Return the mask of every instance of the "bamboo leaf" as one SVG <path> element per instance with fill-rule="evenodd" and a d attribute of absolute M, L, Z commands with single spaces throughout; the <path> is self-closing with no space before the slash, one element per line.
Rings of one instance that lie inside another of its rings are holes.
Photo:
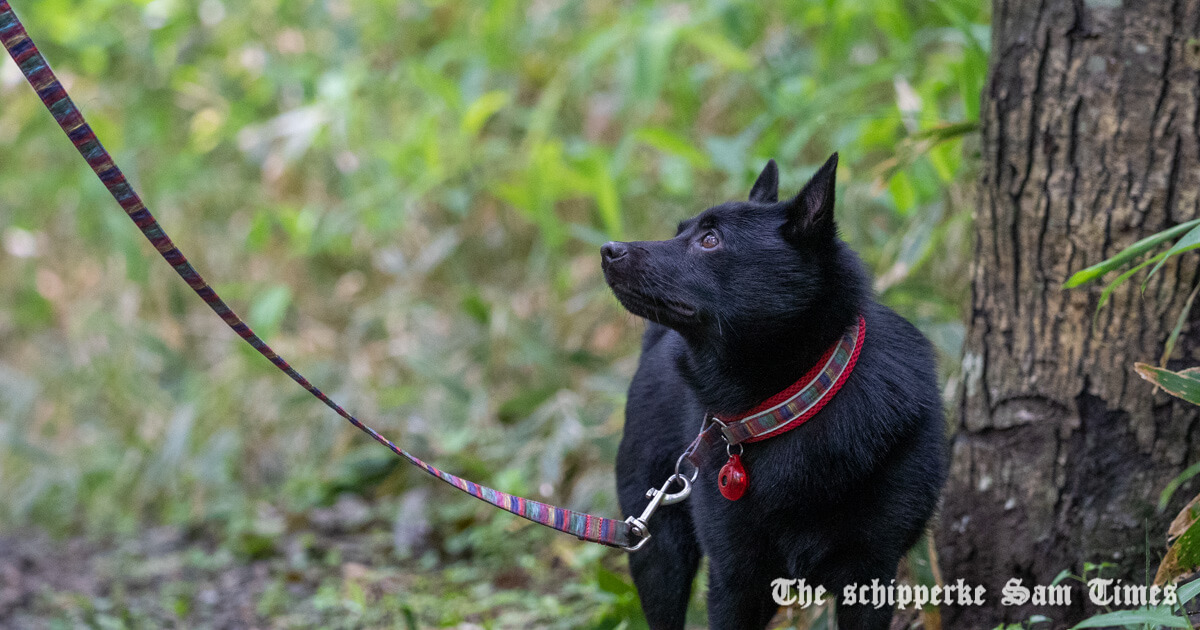
<path fill-rule="evenodd" d="M 1200 225 L 1200 219 L 1195 219 L 1142 239 L 1131 245 L 1112 257 L 1078 272 L 1073 275 L 1064 283 L 1063 288 L 1073 288 L 1097 279 L 1106 273 L 1124 265 L 1140 255 L 1153 249 L 1162 243 L 1186 232 L 1193 227 Z"/>
<path fill-rule="evenodd" d="M 932 160 L 932 152 L 936 148 L 978 132 L 980 125 L 978 120 L 969 120 L 959 122 L 942 124 L 916 132 L 902 139 L 893 151 L 893 156 L 880 162 L 872 171 L 875 188 L 882 188 L 885 181 L 890 181 L 896 173 L 913 166 L 922 156 L 930 155 Z"/>
<path fill-rule="evenodd" d="M 501 91 L 491 91 L 482 95 L 468 107 L 462 118 L 461 127 L 466 134 L 471 137 L 476 136 L 491 117 L 505 107 L 511 101 L 508 93 Z"/>
<path fill-rule="evenodd" d="M 1159 566 L 1154 583 L 1160 585 L 1169 583 L 1182 576 L 1188 575 L 1200 569 L 1200 521 L 1195 520 L 1192 510 L 1193 506 L 1189 505 L 1176 521 L 1183 519 L 1187 528 L 1171 545 Z"/>
<path fill-rule="evenodd" d="M 1182 605 L 1187 603 L 1198 595 L 1200 595 L 1200 577 L 1180 587 L 1177 592 L 1179 603 Z"/>
<path fill-rule="evenodd" d="M 1057 574 L 1050 584 L 1052 586 L 1056 586 L 1064 580 L 1071 577 L 1070 569 L 1063 569 Z"/>
<path fill-rule="evenodd" d="M 1160 496 L 1158 507 L 1158 511 L 1162 512 L 1166 507 L 1174 493 L 1181 485 L 1200 473 L 1200 462 L 1197 462 L 1186 469 L 1167 484 Z"/>
<path fill-rule="evenodd" d="M 1171 628 L 1190 628 L 1191 626 L 1187 619 L 1172 612 L 1163 606 L 1155 608 L 1142 608 L 1134 610 L 1125 610 L 1097 615 L 1083 621 L 1073 626 L 1072 630 L 1084 628 L 1095 628 L 1141 624 Z"/>
<path fill-rule="evenodd" d="M 1165 256 L 1165 252 L 1157 255 L 1143 262 L 1121 274 L 1104 288 L 1099 299 L 1093 318 L 1093 328 L 1095 328 L 1100 311 L 1104 307 L 1114 291 L 1127 281 L 1131 277 L 1143 268 Z"/>
<path fill-rule="evenodd" d="M 1142 378 L 1164 389 L 1167 393 L 1185 400 L 1193 404 L 1200 405 L 1200 375 L 1193 372 L 1175 372 L 1140 362 L 1135 364 L 1135 369 Z"/>
<path fill-rule="evenodd" d="M 649 127 L 636 130 L 634 137 L 639 141 L 666 153 L 678 156 L 689 162 L 692 166 L 700 168 L 707 168 L 711 163 L 707 155 L 695 147 L 695 143 L 689 139 L 669 129 L 661 127 Z"/>
<path fill-rule="evenodd" d="M 1200 290 L 1200 284 L 1197 284 L 1189 296 L 1184 306 L 1178 316 L 1175 324 L 1164 347 L 1164 351 L 1160 359 L 1160 367 L 1165 368 L 1168 361 L 1174 349 L 1183 327 L 1186 322 L 1195 299 Z"/>
<path fill-rule="evenodd" d="M 685 32 L 684 37 L 691 44 L 705 53 L 710 57 L 729 69 L 743 71 L 751 69 L 754 64 L 750 55 L 719 33 L 708 28 L 695 28 Z"/>
<path fill-rule="evenodd" d="M 653 102 L 659 98 L 664 83 L 668 76 L 668 71 L 671 55 L 679 39 L 679 27 L 665 20 L 651 25 L 643 33 L 634 49 L 633 90 L 636 99 L 646 102 Z"/>
<path fill-rule="evenodd" d="M 979 120 L 968 120 L 959 122 L 940 124 L 936 126 L 916 132 L 911 137 L 917 139 L 930 139 L 938 143 L 954 140 L 978 132 L 980 125 Z"/>
<path fill-rule="evenodd" d="M 1165 257 L 1147 274 L 1146 281 L 1156 273 L 1166 261 L 1166 259 L 1174 255 L 1200 247 L 1200 226 L 1197 226 L 1182 237 L 1171 249 L 1167 251 Z M 1143 284 L 1143 291 L 1145 286 L 1145 281 Z"/>
<path fill-rule="evenodd" d="M 909 176 L 905 171 L 898 171 L 893 176 L 888 185 L 888 189 L 891 195 L 896 208 L 901 215 L 908 215 L 916 204 L 917 198 L 917 194 Z"/>
<path fill-rule="evenodd" d="M 616 180 L 610 168 L 608 160 L 602 155 L 596 155 L 590 162 L 590 167 L 592 179 L 592 194 L 597 207 L 602 226 L 611 240 L 621 240 L 623 230 L 620 197 Z"/>
<path fill-rule="evenodd" d="M 1167 534 L 1168 542 L 1175 541 L 1185 534 L 1196 522 L 1198 517 L 1200 517 L 1200 495 L 1197 495 L 1179 512 L 1168 528 Z"/>

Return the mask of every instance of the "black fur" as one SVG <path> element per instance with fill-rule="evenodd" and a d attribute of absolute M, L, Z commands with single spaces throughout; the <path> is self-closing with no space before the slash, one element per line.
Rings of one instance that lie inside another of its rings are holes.
<path fill-rule="evenodd" d="M 647 618 L 654 629 L 682 628 L 691 586 L 702 555 L 710 558 L 708 609 L 711 629 L 764 628 L 776 611 L 769 582 L 783 576 L 822 584 L 839 600 L 846 583 L 890 582 L 900 559 L 918 539 L 934 511 L 946 471 L 944 424 L 933 356 L 928 342 L 911 324 L 872 298 L 867 274 L 857 256 L 837 236 L 833 214 L 836 153 L 795 197 L 777 202 L 778 170 L 771 160 L 752 189 L 749 201 L 724 203 L 682 223 L 671 240 L 607 244 L 601 249 L 605 276 L 618 299 L 631 312 L 648 320 L 639 367 L 629 390 L 624 434 L 617 461 L 618 495 L 625 515 L 639 515 L 646 504 L 645 490 L 660 486 L 672 472 L 676 459 L 697 433 L 706 412 L 729 416 L 748 410 L 798 380 L 862 313 L 867 333 L 857 365 L 839 393 L 812 420 L 784 434 L 745 446 L 742 458 L 750 482 L 746 494 L 735 503 L 719 495 L 715 478 L 724 454 L 709 458 L 688 501 L 660 508 L 650 521 L 651 541 L 630 556 L 631 571 Z M 850 630 L 888 628 L 892 611 L 847 605 L 838 610 L 839 627 Z"/>

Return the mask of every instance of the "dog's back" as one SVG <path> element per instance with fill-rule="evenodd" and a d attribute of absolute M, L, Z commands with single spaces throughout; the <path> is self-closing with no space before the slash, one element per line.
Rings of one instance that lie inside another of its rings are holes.
<path fill-rule="evenodd" d="M 711 628 L 763 628 L 776 611 L 770 582 L 777 578 L 802 578 L 840 598 L 844 585 L 892 580 L 900 557 L 918 539 L 935 508 L 946 469 L 944 426 L 931 346 L 911 324 L 870 297 L 867 276 L 856 256 L 836 236 L 832 220 L 834 158 L 793 200 L 776 203 L 773 161 L 756 183 L 750 203 L 719 206 L 682 225 L 678 236 L 670 241 L 622 244 L 624 251 L 605 250 L 605 275 L 625 306 L 649 320 L 637 373 L 629 389 L 625 430 L 616 466 L 622 511 L 637 516 L 646 504 L 646 489 L 662 485 L 708 415 L 736 415 L 782 391 L 813 366 L 860 316 L 866 331 L 851 371 L 817 414 L 792 430 L 746 445 L 741 457 L 749 482 L 745 495 L 733 502 L 718 491 L 717 470 L 727 457 L 724 451 L 705 459 L 689 501 L 659 509 L 650 523 L 652 539 L 629 560 L 648 620 L 654 628 L 682 628 L 691 585 L 701 555 L 710 556 L 709 612 Z M 892 614 L 888 607 L 846 606 L 838 610 L 841 628 L 886 628 Z"/>

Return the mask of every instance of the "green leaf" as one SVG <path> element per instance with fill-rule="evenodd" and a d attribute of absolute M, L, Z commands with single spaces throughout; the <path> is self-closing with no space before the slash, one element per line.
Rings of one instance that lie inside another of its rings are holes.
<path fill-rule="evenodd" d="M 551 135 L 551 130 L 566 97 L 567 83 L 567 73 L 560 71 L 542 90 L 536 105 L 529 114 L 526 140 L 528 145 L 534 149 L 548 142 L 552 142 Z"/>
<path fill-rule="evenodd" d="M 250 251 L 257 252 L 262 252 L 270 239 L 273 223 L 272 215 L 269 210 L 264 209 L 260 209 L 254 213 L 249 229 L 246 236 L 245 241 L 247 247 Z"/>
<path fill-rule="evenodd" d="M 621 240 L 623 231 L 620 198 L 616 181 L 609 167 L 609 161 L 598 154 L 591 162 L 592 188 L 593 197 L 596 203 L 602 226 L 612 240 Z"/>
<path fill-rule="evenodd" d="M 1073 288 L 1097 279 L 1106 273 L 1122 266 L 1144 253 L 1200 224 L 1200 219 L 1195 219 L 1142 239 L 1131 245 L 1112 257 L 1073 274 L 1064 284 L 1063 288 Z"/>
<path fill-rule="evenodd" d="M 1165 255 L 1151 271 L 1147 274 L 1146 281 L 1156 273 L 1166 261 L 1171 256 L 1200 247 L 1200 224 L 1182 237 Z M 1143 291 L 1145 286 L 1145 281 L 1143 284 Z"/>
<path fill-rule="evenodd" d="M 1135 369 L 1141 377 L 1160 387 L 1170 394 L 1183 399 L 1193 404 L 1200 405 L 1200 373 L 1194 370 L 1176 372 L 1139 362 L 1135 364 Z"/>
<path fill-rule="evenodd" d="M 1159 513 L 1165 510 L 1175 491 L 1183 484 L 1200 473 L 1200 462 L 1197 462 L 1186 469 L 1180 474 L 1170 481 L 1161 493 L 1158 508 Z"/>
<path fill-rule="evenodd" d="M 265 339 L 278 332 L 282 320 L 291 301 L 291 291 L 287 286 L 278 285 L 269 288 L 258 295 L 249 308 L 246 320 L 259 336 Z"/>
<path fill-rule="evenodd" d="M 635 132 L 633 137 L 639 141 L 666 153 L 678 156 L 688 161 L 692 166 L 700 168 L 707 168 L 711 163 L 707 155 L 696 147 L 694 142 L 670 129 L 659 127 L 640 128 Z"/>
<path fill-rule="evenodd" d="M 482 95 L 469 106 L 463 116 L 461 127 L 465 134 L 471 137 L 476 136 L 491 117 L 505 107 L 511 101 L 508 93 L 501 91 L 491 91 Z"/>
<path fill-rule="evenodd" d="M 1071 576 L 1070 569 L 1064 569 L 1059 572 L 1051 582 L 1050 585 L 1052 586 L 1056 586 L 1064 580 Z"/>
<path fill-rule="evenodd" d="M 527 389 L 520 392 L 501 403 L 497 410 L 497 415 L 500 422 L 506 425 L 510 425 L 531 414 L 552 396 L 559 391 L 559 387 L 551 385 L 544 387 Z"/>
<path fill-rule="evenodd" d="M 743 50 L 739 48 L 719 33 L 708 28 L 689 29 L 684 36 L 687 41 L 721 64 L 732 70 L 749 70 L 754 66 L 752 57 Z"/>
<path fill-rule="evenodd" d="M 908 215 L 916 204 L 916 192 L 907 173 L 900 171 L 893 176 L 890 181 L 888 187 L 896 207 L 899 211 L 901 215 Z"/>
<path fill-rule="evenodd" d="M 1160 564 L 1155 580 L 1155 584 L 1168 584 L 1181 577 L 1195 573 L 1200 567 L 1200 520 L 1195 520 L 1198 496 L 1181 513 L 1171 525 L 1172 533 L 1177 532 L 1176 527 L 1186 526 L 1185 530 L 1174 540 Z"/>
<path fill-rule="evenodd" d="M 596 579 L 597 585 L 602 591 L 617 595 L 634 592 L 634 588 L 632 584 L 628 582 L 620 575 L 609 570 L 598 564 L 596 571 Z"/>
<path fill-rule="evenodd" d="M 1159 254 L 1152 258 L 1143 262 L 1121 274 L 1104 288 L 1099 299 L 1093 318 L 1093 327 L 1095 327 L 1100 310 L 1104 307 L 1114 291 L 1127 281 L 1132 276 L 1145 267 L 1159 259 L 1160 257 L 1165 256 L 1165 252 Z"/>
<path fill-rule="evenodd" d="M 1187 603 L 1198 595 L 1200 595 L 1200 579 L 1196 579 L 1178 588 L 1177 594 L 1180 605 L 1186 604 Z"/>
<path fill-rule="evenodd" d="M 1159 363 L 1160 367 L 1165 368 L 1170 357 L 1173 352 L 1183 327 L 1187 321 L 1194 302 L 1197 295 L 1200 291 L 1200 283 L 1192 291 L 1178 316 L 1175 324 L 1164 347 L 1164 350 Z"/>
<path fill-rule="evenodd" d="M 485 325 L 489 322 L 491 315 L 491 306 L 477 291 L 468 294 L 462 298 L 460 305 L 463 311 L 473 319 L 480 324 Z"/>
<path fill-rule="evenodd" d="M 35 289 L 31 287 L 23 287 L 17 291 L 15 304 L 12 310 L 14 315 L 15 322 L 23 329 L 37 329 L 51 325 L 54 320 L 54 309 L 52 304 Z"/>
<path fill-rule="evenodd" d="M 679 29 L 677 25 L 667 21 L 660 21 L 646 28 L 634 48 L 633 94 L 638 100 L 649 102 L 657 100 L 661 92 L 663 84 L 667 77 L 671 54 L 678 40 Z"/>
<path fill-rule="evenodd" d="M 979 132 L 980 124 L 978 120 L 968 120 L 959 122 L 942 124 L 922 130 L 912 134 L 911 138 L 933 140 L 936 144 L 955 140 Z"/>
<path fill-rule="evenodd" d="M 1125 610 L 1097 615 L 1083 621 L 1073 626 L 1072 630 L 1083 628 L 1095 628 L 1141 624 L 1151 624 L 1157 626 L 1172 628 L 1191 628 L 1189 622 L 1184 618 L 1163 607 L 1141 608 L 1134 610 Z"/>

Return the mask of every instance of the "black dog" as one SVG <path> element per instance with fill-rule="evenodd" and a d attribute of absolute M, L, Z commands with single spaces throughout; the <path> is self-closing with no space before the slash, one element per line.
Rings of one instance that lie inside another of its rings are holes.
<path fill-rule="evenodd" d="M 930 344 L 911 324 L 872 298 L 867 274 L 857 256 L 838 238 L 833 213 L 837 157 L 835 153 L 794 198 L 778 202 L 778 170 L 770 160 L 750 192 L 749 201 L 720 204 L 682 223 L 671 240 L 605 244 L 601 251 L 606 280 L 621 303 L 632 313 L 650 320 L 644 337 L 640 364 L 629 391 L 624 434 L 617 461 L 618 492 L 623 513 L 637 517 L 647 505 L 646 490 L 662 486 L 708 415 L 734 419 L 800 380 L 863 317 L 866 331 L 857 360 L 842 386 L 815 416 L 791 430 L 745 445 L 741 459 L 749 481 L 743 497 L 731 501 L 719 492 L 717 474 L 727 457 L 724 447 L 702 464 L 689 500 L 660 508 L 648 522 L 652 537 L 629 561 L 645 614 L 653 629 L 683 628 L 691 587 L 702 554 L 710 558 L 708 609 L 711 629 L 764 628 L 777 610 L 770 583 L 777 578 L 804 578 L 809 585 L 823 585 L 837 602 L 847 584 L 889 583 L 895 576 L 899 560 L 917 540 L 935 509 L 946 472 L 943 414 Z M 891 607 L 838 606 L 840 628 L 876 630 L 889 627 Z"/>

